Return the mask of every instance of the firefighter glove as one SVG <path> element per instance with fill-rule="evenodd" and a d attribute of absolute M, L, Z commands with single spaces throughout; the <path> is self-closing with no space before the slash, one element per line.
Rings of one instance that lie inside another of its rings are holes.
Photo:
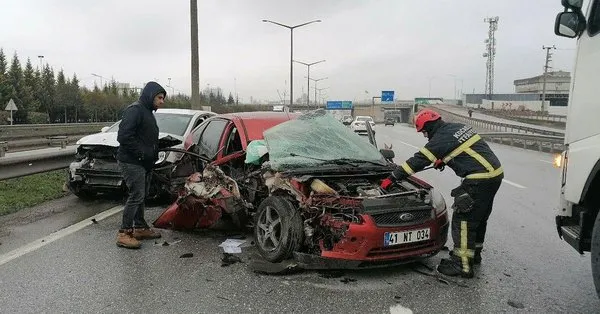
<path fill-rule="evenodd" d="M 380 186 L 383 190 L 387 190 L 394 182 L 391 178 L 388 177 L 381 182 Z"/>

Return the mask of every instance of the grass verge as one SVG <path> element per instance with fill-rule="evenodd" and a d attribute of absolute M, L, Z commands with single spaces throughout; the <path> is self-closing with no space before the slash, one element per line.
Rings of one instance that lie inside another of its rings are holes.
<path fill-rule="evenodd" d="M 0 216 L 16 212 L 22 209 L 34 206 L 49 200 L 59 198 L 67 194 L 63 189 L 63 185 L 65 181 L 65 170 L 57 170 L 55 171 L 0 181 Z"/>

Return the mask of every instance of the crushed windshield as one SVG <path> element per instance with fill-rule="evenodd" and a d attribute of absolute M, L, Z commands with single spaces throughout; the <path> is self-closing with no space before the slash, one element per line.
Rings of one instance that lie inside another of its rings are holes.
<path fill-rule="evenodd" d="M 295 168 L 313 167 L 320 164 L 332 164 L 328 161 L 343 159 L 351 159 L 358 162 L 362 161 L 366 163 L 374 162 L 383 166 L 387 164 L 377 148 L 342 124 L 324 110 L 319 110 L 302 115 L 295 120 L 289 121 L 276 126 L 264 132 L 264 137 L 268 148 L 270 164 L 273 169 L 278 171 Z M 315 160 L 313 156 L 318 156 L 320 160 Z"/>
<path fill-rule="evenodd" d="M 154 114 L 156 119 L 158 127 L 160 132 L 165 133 L 171 134 L 179 136 L 183 136 L 187 128 L 192 117 L 191 115 L 184 114 L 162 113 L 157 112 Z M 108 129 L 106 132 L 117 132 L 119 127 L 120 121 L 119 121 Z"/>

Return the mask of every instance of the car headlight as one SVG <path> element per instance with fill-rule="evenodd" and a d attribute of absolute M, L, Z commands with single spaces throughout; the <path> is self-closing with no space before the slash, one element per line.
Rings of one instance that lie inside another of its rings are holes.
<path fill-rule="evenodd" d="M 160 151 L 158 155 L 158 159 L 155 163 L 155 164 L 159 164 L 165 161 L 168 155 L 168 152 Z"/>
<path fill-rule="evenodd" d="M 441 214 L 445 211 L 446 211 L 446 203 L 444 198 L 442 194 L 433 188 L 430 191 L 430 195 L 432 203 L 432 205 L 434 208 L 437 216 Z"/>

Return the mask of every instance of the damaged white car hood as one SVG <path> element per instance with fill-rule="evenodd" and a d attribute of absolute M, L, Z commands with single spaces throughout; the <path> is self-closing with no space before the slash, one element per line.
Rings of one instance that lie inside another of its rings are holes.
<path fill-rule="evenodd" d="M 98 133 L 86 136 L 77 141 L 75 145 L 99 145 L 113 147 L 118 147 L 119 143 L 117 139 L 118 132 L 104 132 L 102 133 Z M 165 133 L 160 132 L 159 135 L 159 139 L 164 138 L 168 136 L 181 140 L 183 143 L 183 137 L 177 135 Z"/>

